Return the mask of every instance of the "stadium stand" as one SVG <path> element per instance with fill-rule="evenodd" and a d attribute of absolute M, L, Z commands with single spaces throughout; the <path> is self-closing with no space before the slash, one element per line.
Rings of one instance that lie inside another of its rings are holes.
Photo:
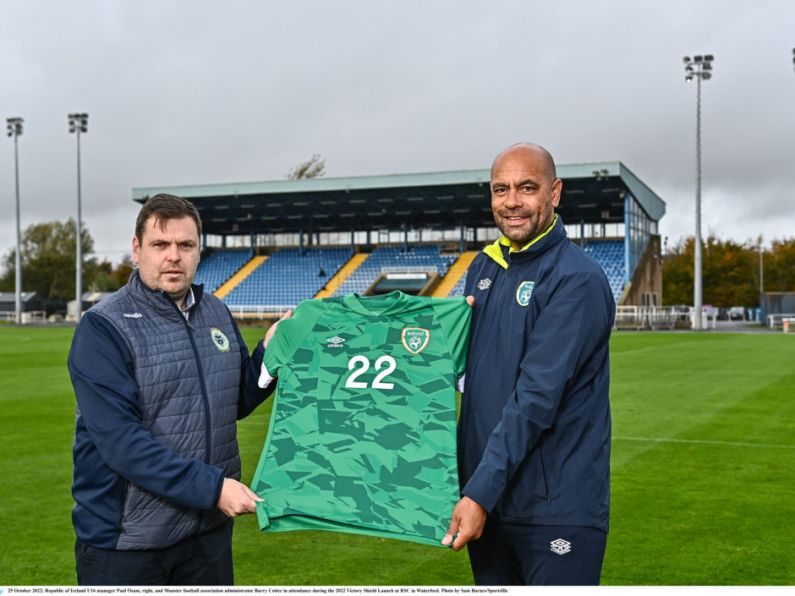
<path fill-rule="evenodd" d="M 468 267 L 480 251 L 467 251 L 460 254 L 457 259 L 450 268 L 444 278 L 434 290 L 431 296 L 438 297 L 453 297 L 462 295 Z"/>
<path fill-rule="evenodd" d="M 226 304 L 233 306 L 293 307 L 302 300 L 314 297 L 349 259 L 351 255 L 351 248 L 306 249 L 302 252 L 296 248 L 278 250 L 266 261 L 229 293 L 225 300 Z"/>
<path fill-rule="evenodd" d="M 252 258 L 253 252 L 250 248 L 244 249 L 215 250 L 203 256 L 198 267 L 194 283 L 204 285 L 207 292 L 215 291 L 248 261 Z"/>
<path fill-rule="evenodd" d="M 325 298 L 333 296 L 336 291 L 345 281 L 361 264 L 370 255 L 366 253 L 358 253 L 353 255 L 349 261 L 344 266 L 338 270 L 337 274 L 333 276 L 323 289 L 314 297 L 318 298 Z"/>
<path fill-rule="evenodd" d="M 614 299 L 618 302 L 625 285 L 625 271 L 624 244 L 623 240 L 608 240 L 604 241 L 592 241 L 584 247 L 585 252 L 600 264 L 607 276 Z M 466 276 L 462 275 L 447 296 L 461 296 L 463 293 Z"/>
<path fill-rule="evenodd" d="M 352 293 L 363 293 L 385 269 L 405 268 L 420 271 L 436 271 L 440 276 L 444 276 L 456 259 L 456 255 L 441 255 L 438 245 L 418 246 L 410 247 L 408 252 L 404 252 L 400 247 L 381 247 L 372 252 L 368 258 L 361 264 L 336 292 L 336 297 Z"/>
<path fill-rule="evenodd" d="M 590 241 L 584 248 L 585 252 L 600 264 L 606 273 L 614 298 L 618 304 L 626 280 L 624 246 L 623 240 L 605 240 L 603 241 Z"/>
<path fill-rule="evenodd" d="M 213 292 L 220 300 L 225 300 L 226 296 L 236 287 L 241 283 L 254 271 L 263 264 L 263 262 L 269 257 L 260 255 L 254 257 L 250 260 L 224 283 Z"/>
<path fill-rule="evenodd" d="M 463 275 L 458 281 L 450 292 L 449 291 L 448 297 L 455 297 L 462 296 L 463 294 L 466 279 L 466 275 Z"/>
<path fill-rule="evenodd" d="M 228 238 L 235 239 L 235 246 L 250 246 L 263 255 L 242 265 L 251 252 L 210 280 L 210 262 L 200 268 L 199 277 L 241 317 L 272 317 L 279 307 L 290 306 L 305 298 L 366 292 L 378 280 L 376 292 L 422 284 L 424 274 L 426 283 L 418 291 L 440 297 L 461 294 L 465 275 L 452 268 L 456 258 L 439 253 L 441 245 L 461 256 L 477 251 L 497 236 L 489 203 L 488 169 L 296 180 L 278 180 L 204 185 L 133 188 L 133 199 L 141 203 L 163 191 L 190 199 L 203 216 L 206 241 L 226 247 Z M 658 225 L 666 210 L 664 201 L 621 162 L 558 164 L 558 173 L 565 182 L 566 200 L 557 208 L 573 241 L 578 242 L 605 270 L 617 305 L 645 307 L 662 305 L 662 260 Z M 308 246 L 310 254 L 321 248 L 342 251 L 344 268 L 337 262 L 322 266 L 328 279 L 316 279 L 321 265 L 312 264 L 294 271 L 277 267 L 287 257 Z M 207 261 L 221 257 L 209 252 Z M 274 255 L 263 262 L 265 252 Z M 409 236 L 419 240 L 409 244 Z"/>

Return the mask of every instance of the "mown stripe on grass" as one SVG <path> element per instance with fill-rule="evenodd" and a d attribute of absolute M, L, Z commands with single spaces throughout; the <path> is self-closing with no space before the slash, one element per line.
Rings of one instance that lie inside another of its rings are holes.
<path fill-rule="evenodd" d="M 738 447 L 784 449 L 790 449 L 795 450 L 795 445 L 755 443 L 714 440 L 685 439 L 650 437 L 642 437 L 614 436 L 612 440 L 625 441 L 662 443 L 685 444 L 695 444 Z"/>

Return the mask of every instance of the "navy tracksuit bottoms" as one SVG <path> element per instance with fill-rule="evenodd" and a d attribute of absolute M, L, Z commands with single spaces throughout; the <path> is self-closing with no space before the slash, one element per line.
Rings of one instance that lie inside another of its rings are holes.
<path fill-rule="evenodd" d="M 468 544 L 469 557 L 476 585 L 598 585 L 606 546 L 607 533 L 597 528 L 574 526 L 549 526 L 510 524 L 488 518 L 482 538 Z"/>

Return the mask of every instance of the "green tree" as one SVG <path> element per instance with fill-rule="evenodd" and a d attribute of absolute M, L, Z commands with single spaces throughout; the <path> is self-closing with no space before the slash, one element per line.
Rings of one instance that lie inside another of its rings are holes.
<path fill-rule="evenodd" d="M 748 306 L 758 304 L 758 285 L 756 281 L 756 269 L 754 265 L 754 247 L 741 245 L 731 240 L 720 240 L 713 236 L 709 236 L 704 249 L 704 255 L 703 282 L 705 303 L 726 308 L 737 305 Z"/>
<path fill-rule="evenodd" d="M 106 260 L 97 263 L 95 274 L 88 289 L 94 292 L 108 292 L 117 290 L 120 287 L 116 278 L 113 274 L 113 268 L 112 263 Z"/>
<path fill-rule="evenodd" d="M 117 290 L 121 287 L 126 284 L 133 267 L 130 255 L 124 255 L 122 261 L 114 267 L 110 261 L 104 260 L 96 265 L 95 273 L 89 289 L 92 291 L 103 292 L 112 292 Z"/>
<path fill-rule="evenodd" d="M 726 308 L 738 305 L 749 306 L 758 304 L 758 267 L 756 263 L 756 249 L 751 245 L 742 245 L 730 240 L 721 240 L 710 234 L 702 248 L 702 283 L 704 303 Z M 664 302 L 668 305 L 693 303 L 694 268 L 694 241 L 692 237 L 681 241 L 663 257 L 663 290 Z"/>
<path fill-rule="evenodd" d="M 764 291 L 769 292 L 795 292 L 795 238 L 786 240 L 772 241 L 769 254 L 764 255 Z"/>
<path fill-rule="evenodd" d="M 693 300 L 693 285 L 694 281 L 693 268 L 693 249 L 694 243 L 692 238 L 682 240 L 665 254 L 663 260 L 663 299 L 665 305 L 676 305 L 691 304 Z"/>
<path fill-rule="evenodd" d="M 23 287 L 24 291 L 34 291 L 42 298 L 48 300 L 73 300 L 75 296 L 76 258 L 76 222 L 71 218 L 65 222 L 49 222 L 30 225 L 24 232 L 21 241 L 21 252 Z M 89 288 L 97 272 L 97 260 L 90 256 L 93 252 L 93 240 L 87 228 L 83 227 L 81 236 L 82 250 L 84 260 L 82 275 L 83 287 Z M 11 291 L 14 287 L 16 249 L 11 249 L 4 259 L 5 274 L 0 279 L 0 288 Z"/>
<path fill-rule="evenodd" d="M 130 254 L 125 254 L 120 262 L 113 270 L 112 274 L 116 279 L 118 284 L 117 288 L 126 284 L 134 267 Z"/>

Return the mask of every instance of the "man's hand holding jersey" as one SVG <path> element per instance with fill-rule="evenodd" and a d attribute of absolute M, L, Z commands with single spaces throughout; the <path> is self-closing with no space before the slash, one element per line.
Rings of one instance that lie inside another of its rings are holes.
<path fill-rule="evenodd" d="M 487 516 L 486 511 L 476 502 L 468 497 L 463 497 L 457 504 L 453 511 L 451 521 L 446 534 L 441 541 L 442 545 L 449 546 L 455 550 L 461 550 L 469 541 L 478 539 L 482 534 Z M 466 302 L 470 307 L 474 307 L 474 296 L 466 296 Z"/>

